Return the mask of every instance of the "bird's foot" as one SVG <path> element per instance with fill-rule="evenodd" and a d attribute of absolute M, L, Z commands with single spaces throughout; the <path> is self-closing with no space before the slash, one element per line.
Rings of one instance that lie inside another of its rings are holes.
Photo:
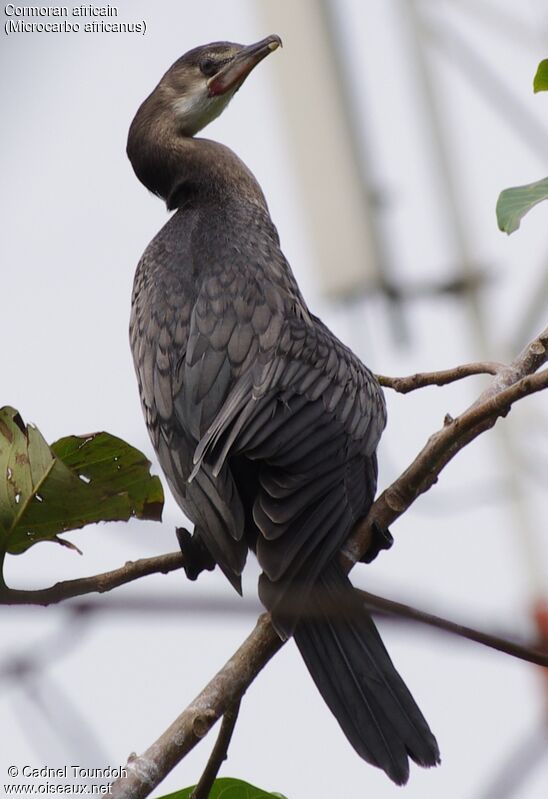
<path fill-rule="evenodd" d="M 394 540 L 388 528 L 382 528 L 375 522 L 373 522 L 372 529 L 372 539 L 369 547 L 365 555 L 361 558 L 361 562 L 368 563 L 372 562 L 377 556 L 381 550 L 386 550 L 391 548 Z"/>
<path fill-rule="evenodd" d="M 196 580 L 200 573 L 205 570 L 212 571 L 215 567 L 215 562 L 196 533 L 196 530 L 193 536 L 184 528 L 176 528 L 176 534 L 179 545 L 184 558 L 183 565 L 187 578 L 193 581 Z"/>

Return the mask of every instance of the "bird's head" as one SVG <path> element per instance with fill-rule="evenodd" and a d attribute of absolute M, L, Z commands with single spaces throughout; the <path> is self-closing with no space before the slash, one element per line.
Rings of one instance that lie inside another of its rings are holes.
<path fill-rule="evenodd" d="M 256 43 L 248 46 L 226 42 L 218 42 L 198 47 L 188 52 L 176 61 L 164 76 L 160 84 L 170 99 L 171 108 L 179 133 L 186 136 L 192 136 L 220 115 L 233 96 L 257 64 L 281 45 L 281 39 L 274 34 Z"/>
<path fill-rule="evenodd" d="M 225 42 L 212 43 L 190 50 L 173 64 L 147 99 L 142 103 L 133 120 L 128 134 L 127 153 L 138 178 L 148 189 L 166 200 L 169 208 L 175 207 L 174 192 L 180 192 L 182 182 L 187 186 L 201 184 L 215 171 L 217 181 L 226 171 L 217 158 L 211 158 L 211 141 L 206 147 L 206 140 L 191 140 L 193 136 L 219 115 L 256 65 L 282 44 L 279 36 L 272 35 L 256 43 L 248 46 Z M 193 147 L 181 147 L 185 143 L 193 143 Z M 218 157 L 220 145 L 216 145 Z"/>

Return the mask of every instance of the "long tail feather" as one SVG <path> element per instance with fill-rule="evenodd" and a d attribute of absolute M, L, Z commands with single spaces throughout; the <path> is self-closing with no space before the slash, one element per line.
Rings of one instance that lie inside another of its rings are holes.
<path fill-rule="evenodd" d="M 438 745 L 415 701 L 394 667 L 371 618 L 365 610 L 345 616 L 344 611 L 337 613 L 337 607 L 348 607 L 348 598 L 353 586 L 336 564 L 330 564 L 322 573 L 318 586 L 321 592 L 321 599 L 311 602 L 311 618 L 300 621 L 293 635 L 306 665 L 320 692 L 351 744 L 362 758 L 383 770 L 397 784 L 406 784 L 409 774 L 409 757 L 423 767 L 435 766 L 440 760 Z"/>

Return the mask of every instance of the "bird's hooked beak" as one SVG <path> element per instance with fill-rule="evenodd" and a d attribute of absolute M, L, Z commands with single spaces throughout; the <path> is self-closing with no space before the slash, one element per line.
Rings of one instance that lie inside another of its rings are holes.
<path fill-rule="evenodd" d="M 257 64 L 283 44 L 278 35 L 271 35 L 256 43 L 243 48 L 217 73 L 207 81 L 208 95 L 212 97 L 220 96 L 237 90 Z"/>

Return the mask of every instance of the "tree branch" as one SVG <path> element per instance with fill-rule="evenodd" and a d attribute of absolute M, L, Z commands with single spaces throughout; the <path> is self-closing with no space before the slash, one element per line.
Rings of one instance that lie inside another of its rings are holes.
<path fill-rule="evenodd" d="M 247 689 L 263 668 L 283 644 L 271 624 L 268 614 L 262 614 L 252 632 L 237 651 L 190 704 L 157 740 L 141 755 L 130 760 L 126 766 L 127 776 L 112 782 L 110 795 L 116 799 L 142 799 L 148 795 L 186 754 L 202 739 L 221 716 L 242 697 Z"/>
<path fill-rule="evenodd" d="M 480 631 L 475 629 L 417 609 L 408 605 L 381 597 L 359 589 L 354 590 L 362 598 L 369 609 L 399 618 L 403 618 L 427 625 L 451 633 L 528 662 L 548 668 L 548 653 L 513 642 L 505 638 Z"/>
<path fill-rule="evenodd" d="M 473 362 L 445 370 L 415 374 L 404 377 L 390 377 L 382 375 L 376 375 L 378 382 L 384 387 L 390 388 L 399 393 L 405 394 L 420 388 L 428 386 L 443 386 L 470 376 L 484 374 L 495 375 L 504 368 L 504 364 L 495 362 Z"/>
<path fill-rule="evenodd" d="M 525 396 L 548 387 L 548 370 L 532 375 L 547 359 L 548 328 L 508 366 L 498 371 L 491 385 L 474 404 L 456 419 L 446 418 L 443 428 L 432 436 L 414 461 L 405 471 L 374 503 L 365 521 L 357 525 L 342 553 L 342 561 L 348 571 L 366 553 L 370 544 L 373 523 L 384 530 L 409 507 L 419 495 L 431 487 L 446 464 L 465 446 L 483 432 L 493 426 L 498 418 L 507 414 L 513 403 Z M 113 799 L 139 799 L 146 796 L 204 735 L 221 715 L 242 696 L 247 688 L 282 644 L 265 613 L 260 619 L 255 629 L 233 657 L 210 682 L 197 698 L 144 754 L 128 763 L 128 776 L 113 783 L 111 787 Z"/>
<path fill-rule="evenodd" d="M 495 378 L 477 399 L 474 405 L 478 405 L 493 397 L 503 390 L 513 385 L 528 375 L 535 373 L 548 359 L 548 326 L 534 340 L 530 342 L 512 362 L 499 370 Z"/>
<path fill-rule="evenodd" d="M 220 768 L 222 764 L 227 758 L 228 749 L 237 720 L 240 706 L 240 700 L 236 704 L 227 709 L 223 717 L 219 734 L 203 773 L 192 793 L 190 799 L 208 799 L 211 790 Z"/>
<path fill-rule="evenodd" d="M 548 387 L 548 368 L 536 374 L 522 377 L 515 383 L 505 388 L 500 387 L 497 392 L 486 391 L 484 401 L 477 401 L 456 419 L 446 416 L 443 428 L 431 436 L 426 444 L 411 464 L 377 499 L 372 506 L 366 519 L 357 525 L 342 551 L 347 570 L 363 556 L 371 540 L 373 523 L 385 530 L 409 508 L 419 495 L 427 491 L 436 482 L 442 470 L 458 452 L 482 433 L 494 426 L 499 418 L 505 416 L 516 401 Z M 494 379 L 499 380 L 500 372 Z"/>
<path fill-rule="evenodd" d="M 183 567 L 183 557 L 180 551 L 159 556 L 141 559 L 133 562 L 129 561 L 123 566 L 115 570 L 84 578 L 63 581 L 45 589 L 31 590 L 13 589 L 5 587 L 0 588 L 0 604 L 13 605 L 29 604 L 46 606 L 68 599 L 95 592 L 102 593 L 106 592 L 147 575 L 158 573 L 166 574 Z"/>

